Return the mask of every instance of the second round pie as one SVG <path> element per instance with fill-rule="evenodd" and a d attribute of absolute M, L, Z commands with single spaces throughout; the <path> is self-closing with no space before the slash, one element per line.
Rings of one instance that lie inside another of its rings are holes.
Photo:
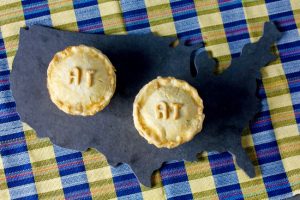
<path fill-rule="evenodd" d="M 158 77 L 144 86 L 137 95 L 134 102 L 133 111 L 134 124 L 141 136 L 145 138 L 149 143 L 161 148 L 161 147 L 172 148 L 179 146 L 181 144 L 191 140 L 202 128 L 202 124 L 204 119 L 202 99 L 199 96 L 197 90 L 187 83 L 187 82 L 170 77 L 164 78 Z"/>

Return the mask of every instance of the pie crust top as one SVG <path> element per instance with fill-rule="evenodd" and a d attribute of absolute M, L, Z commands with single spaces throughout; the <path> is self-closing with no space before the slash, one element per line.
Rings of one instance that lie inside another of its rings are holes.
<path fill-rule="evenodd" d="M 140 90 L 135 99 L 133 107 L 133 114 L 134 124 L 140 135 L 146 139 L 149 143 L 154 145 L 159 148 L 165 147 L 166 148 L 173 148 L 191 140 L 195 135 L 201 131 L 204 118 L 203 109 L 203 103 L 196 89 L 183 80 L 179 80 L 172 77 L 165 77 L 167 78 L 158 77 L 147 84 Z"/>
<path fill-rule="evenodd" d="M 66 113 L 73 115 L 79 115 L 84 116 L 93 115 L 105 108 L 109 103 L 115 91 L 116 85 L 116 79 L 115 68 L 107 57 L 102 52 L 95 48 L 82 45 L 77 46 L 71 46 L 55 54 L 48 67 L 47 74 L 47 85 L 50 97 L 52 101 L 58 108 Z"/>

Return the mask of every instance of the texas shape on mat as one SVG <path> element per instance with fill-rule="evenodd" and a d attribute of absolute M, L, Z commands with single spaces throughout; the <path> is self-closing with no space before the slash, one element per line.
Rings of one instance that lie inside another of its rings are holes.
<path fill-rule="evenodd" d="M 33 26 L 28 29 L 21 29 L 20 36 L 19 48 L 13 63 L 13 68 L 10 79 L 13 93 L 21 119 L 35 129 L 40 137 L 49 137 L 55 144 L 65 147 L 80 150 L 85 150 L 89 147 L 94 147 L 104 154 L 111 165 L 115 166 L 120 163 L 125 163 L 129 164 L 142 184 L 151 186 L 150 175 L 166 161 L 177 160 L 196 161 L 198 153 L 205 151 L 229 151 L 234 154 L 238 165 L 246 171 L 248 175 L 254 176 L 253 166 L 241 145 L 241 133 L 262 106 L 256 94 L 257 87 L 256 78 L 260 77 L 259 69 L 276 58 L 270 51 L 271 45 L 280 38 L 281 34 L 273 23 L 267 22 L 264 28 L 264 34 L 258 42 L 245 45 L 239 58 L 233 59 L 230 67 L 221 74 L 217 75 L 213 73 L 216 63 L 203 48 L 192 46 L 186 46 L 180 42 L 175 48 L 169 46 L 176 38 L 172 37 L 161 37 L 150 34 L 142 35 L 114 35 L 110 36 L 69 32 L 38 26 Z M 142 86 L 158 76 L 173 76 L 187 81 L 197 89 L 204 102 L 204 112 L 206 116 L 203 129 L 193 140 L 174 149 L 159 149 L 147 143 L 138 133 L 134 127 L 132 116 L 132 106 L 135 96 Z M 62 50 L 68 46 L 83 44 L 96 47 L 108 56 L 117 70 L 117 87 L 116 92 L 110 104 L 102 112 L 90 117 L 70 116 L 59 110 L 50 100 L 46 84 L 48 64 L 56 52 Z"/>

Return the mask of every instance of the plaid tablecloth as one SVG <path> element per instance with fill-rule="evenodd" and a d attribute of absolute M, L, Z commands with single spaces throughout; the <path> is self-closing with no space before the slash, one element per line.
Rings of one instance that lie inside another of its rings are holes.
<path fill-rule="evenodd" d="M 112 0 L 25 0 L 0 0 L 0 131 L 0 199 L 142 199 L 266 199 L 280 199 L 300 193 L 300 36 L 300 0 L 287 1 L 255 0 L 238 1 L 228 0 L 189 0 L 185 1 L 167 0 L 124 0 L 120 2 Z M 253 162 L 257 174 L 256 178 L 251 179 L 235 164 L 233 156 L 227 152 L 220 153 L 214 152 L 204 153 L 198 162 L 193 163 L 183 162 L 169 162 L 153 175 L 153 181 L 157 184 L 152 188 L 146 188 L 139 183 L 128 165 L 122 165 L 116 168 L 110 167 L 102 154 L 93 149 L 82 152 L 63 148 L 55 145 L 47 138 L 38 138 L 34 131 L 21 123 L 9 86 L 9 70 L 18 47 L 18 35 L 20 27 L 41 24 L 66 30 L 105 34 L 125 34 L 155 32 L 161 35 L 175 35 L 191 43 L 204 42 L 206 47 L 219 62 L 220 67 L 226 68 L 234 57 L 238 57 L 244 44 L 256 41 L 262 34 L 264 21 L 274 21 L 285 35 L 273 49 L 280 57 L 261 71 L 263 79 L 260 83 L 259 94 L 263 99 L 263 109 L 242 137 L 242 143 Z"/>

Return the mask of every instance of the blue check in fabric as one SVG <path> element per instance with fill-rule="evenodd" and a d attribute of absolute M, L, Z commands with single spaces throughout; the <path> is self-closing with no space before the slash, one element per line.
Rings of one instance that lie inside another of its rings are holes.
<path fill-rule="evenodd" d="M 149 199 L 269 199 L 283 199 L 300 193 L 300 139 L 299 135 L 300 117 L 300 0 L 242 0 L 163 0 L 159 1 L 147 0 L 33 0 L 0 1 L 0 174 L 0 199 Z M 218 60 L 219 67 L 225 69 L 233 59 L 239 56 L 244 45 L 258 40 L 262 34 L 263 24 L 267 21 L 273 21 L 284 35 L 272 49 L 279 58 L 261 70 L 262 80 L 258 81 L 258 93 L 262 100 L 262 109 L 241 137 L 242 144 L 255 166 L 256 177 L 251 179 L 236 165 L 234 155 L 228 152 L 206 152 L 201 155 L 198 162 L 170 161 L 164 164 L 152 177 L 154 185 L 151 189 L 141 185 L 129 166 L 125 164 L 115 167 L 109 166 L 104 156 L 93 148 L 81 152 L 57 146 L 47 138 L 39 138 L 32 128 L 21 122 L 10 88 L 9 76 L 14 56 L 18 48 L 19 28 L 36 24 L 54 27 L 58 29 L 99 34 L 141 34 L 153 32 L 163 36 L 176 36 L 190 44 L 203 43 L 205 49 L 211 52 L 213 57 Z"/>

